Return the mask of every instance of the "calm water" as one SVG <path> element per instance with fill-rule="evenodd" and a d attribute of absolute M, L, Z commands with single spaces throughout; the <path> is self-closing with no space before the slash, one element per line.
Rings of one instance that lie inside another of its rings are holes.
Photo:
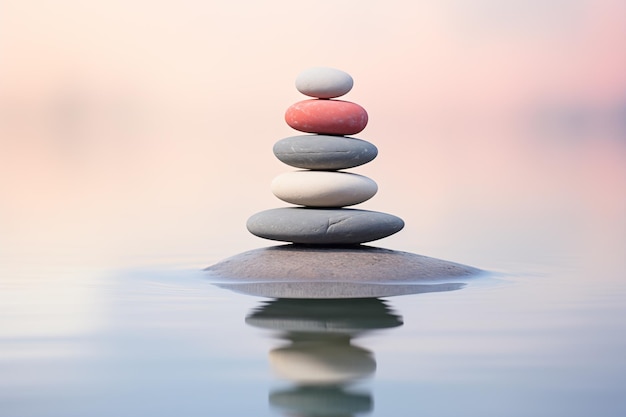
<path fill-rule="evenodd" d="M 0 415 L 9 417 L 44 416 L 160 416 L 259 415 L 346 416 L 363 414 L 383 416 L 586 416 L 590 415 L 623 416 L 626 412 L 626 317 L 624 271 L 620 253 L 595 259 L 556 257 L 545 262 L 495 268 L 460 290 L 338 302 L 274 300 L 240 294 L 211 285 L 198 267 L 159 267 L 108 271 L 59 267 L 20 272 L 2 281 L 0 312 Z"/>

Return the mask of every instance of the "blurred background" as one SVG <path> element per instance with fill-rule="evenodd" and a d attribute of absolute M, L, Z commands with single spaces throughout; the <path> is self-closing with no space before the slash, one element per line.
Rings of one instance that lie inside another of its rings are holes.
<path fill-rule="evenodd" d="M 286 205 L 271 194 L 268 186 L 275 175 L 293 169 L 279 162 L 271 152 L 276 140 L 297 134 L 282 119 L 287 106 L 305 98 L 293 87 L 296 74 L 310 66 L 332 66 L 352 74 L 356 85 L 344 99 L 360 104 L 369 112 L 369 126 L 357 136 L 377 145 L 380 154 L 371 164 L 351 170 L 373 178 L 379 184 L 379 194 L 359 207 L 398 215 L 406 221 L 406 229 L 376 245 L 470 263 L 480 267 L 538 261 L 545 257 L 587 256 L 602 261 L 608 252 L 621 264 L 626 231 L 626 3 L 620 0 L 435 0 L 414 1 L 321 0 L 316 2 L 268 1 L 115 0 L 92 2 L 73 0 L 5 0 L 0 3 L 0 264 L 10 268 L 56 264 L 97 267 L 174 263 L 203 266 L 242 251 L 273 244 L 250 235 L 245 228 L 247 218 L 258 211 Z"/>

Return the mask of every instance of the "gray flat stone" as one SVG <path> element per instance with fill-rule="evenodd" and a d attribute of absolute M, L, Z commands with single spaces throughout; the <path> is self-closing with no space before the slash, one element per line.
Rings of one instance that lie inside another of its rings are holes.
<path fill-rule="evenodd" d="M 250 217 L 247 222 L 247 228 L 252 234 L 266 239 L 303 244 L 320 244 L 324 245 L 333 244 L 337 245 L 358 244 L 377 240 L 391 235 L 401 230 L 404 226 L 402 219 L 389 214 L 372 211 L 340 208 L 336 209 L 328 209 L 301 207 L 289 207 L 266 210 Z"/>
<path fill-rule="evenodd" d="M 357 298 L 394 296 L 398 295 L 457 290 L 465 286 L 468 279 L 478 275 L 481 271 L 473 267 L 410 253 L 368 246 L 332 247 L 322 247 L 295 245 L 280 245 L 241 253 L 216 264 L 206 269 L 207 277 L 220 287 L 251 295 L 276 298 Z"/>
<path fill-rule="evenodd" d="M 294 167 L 315 170 L 335 170 L 346 169 L 362 165 L 371 161 L 377 156 L 378 150 L 374 145 L 367 141 L 355 138 L 340 136 L 316 135 L 301 135 L 282 139 L 275 143 L 273 150 L 274 154 L 281 162 Z"/>

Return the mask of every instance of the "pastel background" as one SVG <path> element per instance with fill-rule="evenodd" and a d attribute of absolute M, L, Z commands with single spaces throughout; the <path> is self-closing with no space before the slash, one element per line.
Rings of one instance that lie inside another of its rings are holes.
<path fill-rule="evenodd" d="M 241 252 L 275 244 L 248 234 L 246 219 L 258 211 L 286 205 L 270 193 L 271 179 L 291 169 L 272 156 L 272 145 L 280 139 L 296 134 L 282 119 L 287 106 L 304 98 L 293 86 L 298 73 L 309 66 L 328 65 L 351 73 L 356 83 L 345 99 L 363 105 L 371 122 L 358 137 L 376 144 L 380 156 L 354 171 L 376 180 L 380 192 L 360 207 L 394 214 L 405 219 L 406 229 L 373 245 L 469 264 L 493 273 L 462 290 L 389 298 L 388 307 L 403 318 L 403 326 L 360 338 L 354 343 L 372 351 L 377 363 L 376 376 L 361 385 L 379 416 L 625 416 L 626 281 L 626 3 L 622 0 L 264 0 L 0 0 L 0 416 L 20 417 L 277 415 L 267 404 L 277 384 L 268 367 L 268 352 L 284 342 L 245 324 L 246 316 L 266 302 L 219 288 L 208 281 L 200 269 Z"/>
<path fill-rule="evenodd" d="M 242 251 L 270 244 L 247 233 L 244 221 L 256 211 L 284 205 L 271 194 L 268 184 L 275 175 L 292 169 L 272 157 L 273 142 L 296 133 L 283 122 L 284 110 L 303 97 L 293 88 L 296 75 L 307 66 L 326 65 L 348 71 L 355 80 L 355 87 L 345 98 L 367 108 L 371 122 L 359 136 L 379 146 L 379 158 L 355 171 L 376 180 L 380 193 L 360 207 L 392 213 L 405 219 L 406 229 L 378 245 L 486 266 L 503 262 L 535 262 L 543 257 L 581 255 L 620 262 L 626 227 L 626 4 L 622 1 L 559 0 L 327 1 L 153 1 L 5 0 L 0 3 L 0 262 L 11 269 L 61 264 L 106 267 L 176 262 L 201 266 Z"/>

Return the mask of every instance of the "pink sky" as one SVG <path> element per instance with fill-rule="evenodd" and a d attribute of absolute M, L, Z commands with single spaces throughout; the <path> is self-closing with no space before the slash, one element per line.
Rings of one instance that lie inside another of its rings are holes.
<path fill-rule="evenodd" d="M 299 71 L 311 65 L 330 65 L 352 73 L 356 87 L 344 98 L 359 103 L 369 111 L 370 125 L 358 136 L 379 146 L 379 158 L 356 171 L 377 180 L 380 192 L 362 207 L 403 216 L 408 228 L 380 245 L 407 250 L 424 250 L 434 254 L 460 253 L 471 243 L 486 251 L 498 246 L 491 235 L 506 234 L 511 245 L 527 245 L 533 225 L 544 224 L 555 234 L 580 232 L 579 245 L 600 228 L 624 227 L 626 200 L 626 8 L 621 1 L 429 1 L 425 2 L 323 1 L 312 3 L 285 1 L 163 1 L 20 1 L 4 1 L 0 9 L 0 146 L 0 250 L 6 254 L 76 253 L 87 262 L 120 262 L 159 257 L 211 256 L 227 247 L 235 252 L 269 244 L 246 233 L 244 223 L 253 212 L 284 205 L 268 189 L 273 176 L 292 169 L 278 162 L 271 153 L 273 142 L 296 133 L 282 121 L 285 108 L 303 98 L 292 85 Z M 580 111 L 591 121 L 586 131 L 570 131 L 552 119 L 565 111 Z M 621 132 L 614 114 L 621 110 Z"/>

